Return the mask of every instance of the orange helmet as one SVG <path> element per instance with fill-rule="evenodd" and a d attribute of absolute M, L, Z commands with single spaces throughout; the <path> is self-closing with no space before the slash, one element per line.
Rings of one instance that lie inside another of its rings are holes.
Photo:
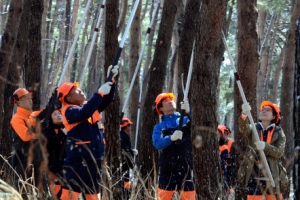
<path fill-rule="evenodd" d="M 79 82 L 72 83 L 70 82 L 65 82 L 67 83 L 63 83 L 58 89 L 58 96 L 60 96 L 60 101 L 64 104 L 66 104 L 65 99 L 65 98 L 69 93 L 73 87 L 77 87 L 76 88 L 79 86 Z"/>
<path fill-rule="evenodd" d="M 133 124 L 133 122 L 131 122 L 129 118 L 122 118 L 121 125 L 120 124 L 121 128 L 128 126 L 129 124 Z"/>
<path fill-rule="evenodd" d="M 229 128 L 225 125 L 218 125 L 218 131 L 222 133 L 223 137 L 226 133 L 228 137 L 229 135 L 230 137 L 231 132 Z"/>
<path fill-rule="evenodd" d="M 173 101 L 175 98 L 173 93 L 163 93 L 159 94 L 156 98 L 155 103 L 155 112 L 156 110 L 157 114 L 162 115 L 164 114 L 159 110 L 159 107 L 158 107 L 162 100 L 166 98 L 171 98 Z"/>
<path fill-rule="evenodd" d="M 262 107 L 269 106 L 272 108 L 273 112 L 277 113 L 276 114 L 275 119 L 275 124 L 278 125 L 279 125 L 281 116 L 281 112 L 279 107 L 278 105 L 273 103 L 270 101 L 264 101 L 261 103 L 260 110 L 261 110 L 264 108 Z"/>
<path fill-rule="evenodd" d="M 14 91 L 13 95 L 11 97 L 11 102 L 14 104 L 16 104 L 17 101 L 19 101 L 19 99 L 25 95 L 29 94 L 32 95 L 32 92 L 30 92 L 24 88 L 18 88 L 18 89 Z"/>

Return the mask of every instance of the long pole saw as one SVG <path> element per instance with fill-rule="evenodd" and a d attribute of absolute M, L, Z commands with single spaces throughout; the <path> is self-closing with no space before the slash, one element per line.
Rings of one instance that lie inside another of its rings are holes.
<path fill-rule="evenodd" d="M 64 77 L 64 75 L 67 69 L 74 51 L 79 35 L 80 32 L 83 24 L 85 20 L 83 19 L 85 18 L 90 6 L 91 0 L 88 0 L 88 4 L 87 2 L 85 9 L 81 22 L 79 26 L 73 42 L 70 50 L 66 61 L 64 65 L 62 73 L 60 77 L 60 79 L 58 85 L 59 86 L 61 85 Z"/>
<path fill-rule="evenodd" d="M 158 10 L 160 3 L 160 1 L 158 1 L 155 8 L 153 12 L 154 12 L 153 17 L 151 20 L 150 24 L 146 32 L 146 34 L 142 48 L 140 53 L 139 54 L 138 62 L 137 62 L 135 70 L 131 81 L 127 96 L 124 103 L 121 114 L 121 119 L 124 115 L 124 113 L 128 103 L 131 92 L 133 88 L 134 82 L 138 73 L 143 56 L 144 51 L 146 46 L 149 35 L 150 35 L 151 29 L 154 23 L 156 14 Z M 139 99 L 139 106 L 137 107 L 140 107 L 140 103 L 141 99 Z M 137 122 L 137 126 L 138 128 L 138 124 Z M 109 78 L 108 80 L 110 80 Z M 137 128 L 136 130 L 138 130 Z"/>
<path fill-rule="evenodd" d="M 119 47 L 115 56 L 112 66 L 113 66 L 117 65 L 125 42 L 127 35 L 128 32 L 134 17 L 140 0 L 136 0 L 131 13 L 126 27 L 121 41 L 119 45 Z M 108 77 L 107 76 L 106 82 L 111 81 L 113 74 L 111 70 Z"/>
<path fill-rule="evenodd" d="M 184 92 L 184 98 L 183 100 L 184 102 L 188 100 L 188 93 L 189 91 L 191 78 L 193 65 L 194 53 L 195 40 L 194 39 L 193 45 L 192 52 L 190 60 L 189 68 L 186 84 Z M 181 110 L 181 117 L 180 115 L 178 130 L 182 130 L 183 119 L 185 114 L 185 110 Z M 182 141 L 178 140 L 174 143 L 176 144 L 180 144 L 180 142 Z"/>
<path fill-rule="evenodd" d="M 222 35 L 223 35 L 222 39 L 228 55 L 229 57 L 236 81 L 237 84 L 244 104 L 248 102 L 247 101 L 240 81 L 240 77 L 237 71 L 236 70 L 232 57 L 226 42 L 225 36 L 223 31 L 222 30 Z M 275 187 L 275 183 L 272 175 L 265 155 L 262 149 L 258 151 L 262 162 L 265 167 L 267 173 L 268 179 L 273 187 Z M 256 127 L 250 111 L 247 111 L 247 115 L 253 128 L 252 129 L 255 141 L 256 142 L 260 141 L 257 131 L 255 127 Z"/>
<path fill-rule="evenodd" d="M 82 88 L 83 82 L 84 82 L 85 74 L 87 67 L 89 63 L 90 59 L 93 49 L 97 35 L 99 31 L 100 25 L 102 25 L 101 22 L 102 17 L 106 1 L 107 0 L 103 0 L 103 1 L 100 7 L 100 12 L 98 18 L 97 23 L 94 29 L 93 37 L 92 38 L 91 43 L 86 60 L 85 65 L 83 71 L 84 72 L 80 74 L 80 76 L 79 80 L 80 86 L 78 87 Z"/>

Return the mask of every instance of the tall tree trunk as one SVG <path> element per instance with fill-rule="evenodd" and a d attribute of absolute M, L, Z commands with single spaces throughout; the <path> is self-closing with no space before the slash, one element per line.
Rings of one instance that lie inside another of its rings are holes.
<path fill-rule="evenodd" d="M 281 49 L 281 52 L 279 56 L 279 59 L 276 65 L 276 69 L 274 73 L 273 82 L 273 91 L 272 93 L 273 95 L 271 99 L 272 99 L 272 102 L 277 104 L 278 98 L 278 90 L 279 92 L 278 88 L 280 76 L 282 70 L 282 66 L 284 61 L 284 57 L 285 47 Z"/>
<path fill-rule="evenodd" d="M 226 14 L 227 1 L 217 0 L 213 1 L 203 1 L 202 3 L 199 23 L 196 29 L 197 33 L 195 47 L 195 54 L 193 66 L 192 85 L 190 89 L 191 108 L 194 110 L 192 118 L 192 137 L 194 141 L 201 139 L 202 145 L 201 147 L 193 146 L 194 172 L 196 183 L 196 189 L 199 199 L 218 199 L 222 193 L 222 180 L 221 167 L 219 158 L 217 134 L 218 118 L 218 99 L 219 99 L 217 90 L 219 82 L 219 71 L 220 67 L 219 58 L 219 50 L 222 34 L 221 32 Z M 193 11 L 197 17 L 198 10 Z M 191 46 L 192 41 L 189 41 Z M 198 102 L 193 104 L 192 102 Z"/>
<path fill-rule="evenodd" d="M 88 94 L 88 96 L 91 96 L 95 90 L 96 91 L 99 87 L 99 84 L 103 83 L 104 81 L 102 76 L 104 73 L 105 45 L 105 20 L 106 16 L 104 11 L 103 13 L 102 18 L 102 25 L 98 34 L 100 34 L 96 37 L 100 39 L 98 41 L 96 38 L 95 44 L 97 44 L 97 46 L 95 46 L 95 50 L 97 55 L 95 56 L 96 60 L 95 64 L 90 66 L 88 78 L 89 83 L 87 88 Z"/>
<path fill-rule="evenodd" d="M 259 59 L 258 50 L 258 44 L 257 21 L 258 17 L 257 6 L 257 0 L 246 0 L 244 1 L 237 1 L 238 17 L 238 31 L 237 35 L 238 41 L 238 49 L 237 70 L 240 74 L 242 78 L 241 81 L 247 100 L 252 107 L 251 113 L 255 122 L 257 118 L 256 99 L 256 83 L 257 77 L 253 74 L 257 74 L 257 67 Z M 238 151 L 240 154 L 238 158 L 237 165 L 238 170 L 239 164 L 243 157 L 244 148 L 247 147 L 247 142 L 243 136 L 239 132 L 237 124 L 234 129 L 237 146 L 239 147 Z M 237 122 L 239 117 L 240 117 L 242 101 L 240 93 L 235 83 L 234 94 L 235 92 L 235 121 Z M 245 198 L 246 192 L 243 188 L 237 190 L 236 198 L 241 199 Z"/>
<path fill-rule="evenodd" d="M 152 144 L 152 137 L 151 137 L 153 128 L 157 121 L 156 120 L 154 115 L 152 115 L 153 111 L 152 108 L 153 102 L 158 94 L 162 93 L 165 81 L 166 69 L 171 42 L 171 38 L 176 15 L 177 9 L 181 1 L 179 0 L 165 0 L 162 15 L 161 21 L 157 38 L 156 43 L 155 51 L 150 69 L 149 78 L 149 83 L 152 83 L 147 85 L 147 91 L 145 97 L 145 102 L 142 114 L 142 125 L 143 129 L 142 134 L 139 134 L 138 144 L 138 148 L 141 153 L 137 158 L 139 162 L 138 163 L 139 166 L 142 166 L 141 170 L 141 174 L 144 178 L 151 174 L 152 174 L 149 178 L 153 176 L 153 170 L 157 165 L 157 150 L 155 150 Z M 153 180 L 149 180 L 149 182 L 153 182 Z"/>
<path fill-rule="evenodd" d="M 300 19 L 300 15 L 298 18 L 298 23 L 297 23 L 295 40 L 296 44 L 295 63 L 296 63 L 295 74 L 297 74 L 295 82 L 295 92 L 294 97 L 295 101 L 294 106 L 295 104 L 295 119 L 294 123 L 295 127 L 295 146 L 299 147 L 300 145 L 300 122 L 299 124 L 300 116 L 300 103 L 299 105 L 300 99 L 300 79 L 299 75 L 300 71 L 300 23 L 299 25 Z M 295 157 L 295 163 L 293 167 L 293 184 L 294 198 L 296 199 L 300 199 L 300 182 L 299 175 L 300 177 L 300 172 L 299 161 L 300 163 L 299 155 L 299 151 L 298 151 Z"/>
<path fill-rule="evenodd" d="M 183 93 L 181 89 L 181 74 L 184 74 L 184 85 L 186 82 L 191 56 L 193 45 L 194 39 L 195 41 L 196 31 L 196 23 L 200 16 L 200 6 L 201 2 L 197 0 L 188 0 L 186 6 L 184 19 L 185 19 L 183 26 L 182 32 L 179 43 L 177 60 L 178 64 L 177 83 L 176 88 L 177 86 L 178 94 L 177 99 L 178 99 L 177 103 L 177 107 L 179 107 L 180 103 L 183 99 L 184 94 Z"/>
<path fill-rule="evenodd" d="M 9 65 L 11 61 L 14 47 L 15 46 L 16 38 L 18 31 L 19 30 L 15 27 L 19 27 L 20 18 L 21 18 L 22 9 L 22 5 L 23 1 L 21 0 L 12 0 L 10 5 L 8 19 L 6 25 L 6 27 L 1 39 L 2 39 L 1 43 L 0 54 L 0 107 L 3 112 L 4 106 L 4 100 L 5 96 L 4 95 L 6 82 L 6 78 L 8 73 Z M 3 126 L 4 113 L 0 111 L 0 130 L 2 130 Z M 2 132 L 0 135 L 0 139 L 2 139 Z"/>
<path fill-rule="evenodd" d="M 47 37 L 45 53 L 45 57 L 43 65 L 43 71 L 42 69 L 43 75 L 43 80 L 41 90 L 42 91 L 46 94 L 41 96 L 41 105 L 42 107 L 46 105 L 47 100 L 52 92 L 48 87 L 48 86 L 53 84 L 54 74 L 53 75 L 53 70 L 57 70 L 56 66 L 52 65 L 54 62 L 54 58 L 56 58 L 51 55 L 51 49 L 52 39 L 53 39 L 55 44 L 53 49 L 52 47 L 52 52 L 57 49 L 56 48 L 57 40 L 53 36 L 57 20 L 59 13 L 59 5 L 60 5 L 57 1 L 55 6 L 54 11 L 51 12 L 52 3 L 51 5 L 52 0 L 50 0 L 49 3 L 49 7 L 48 12 L 49 12 L 48 16 L 49 20 L 51 17 L 51 13 L 53 13 L 51 22 L 48 22 L 47 31 Z M 50 59 L 50 64 L 49 62 Z"/>
<path fill-rule="evenodd" d="M 32 97 L 33 102 L 34 102 L 33 106 L 33 110 L 37 110 L 40 109 L 40 90 L 41 86 L 40 73 L 42 65 L 41 39 L 42 17 L 43 12 L 44 8 L 43 1 L 39 0 L 31 0 L 30 17 L 29 29 L 29 33 L 30 37 L 28 37 L 28 65 L 25 69 L 24 78 L 25 76 L 25 85 L 30 91 L 34 91 Z"/>
<path fill-rule="evenodd" d="M 136 13 L 131 26 L 130 31 L 130 39 L 129 60 L 129 80 L 133 81 L 132 80 L 132 79 L 140 53 L 141 37 L 141 6 L 142 1 L 140 1 L 136 11 Z M 137 113 L 139 94 L 139 70 L 138 73 L 134 81 L 134 84 L 132 90 L 130 94 L 126 94 L 131 96 L 130 97 L 129 105 L 125 105 L 129 108 L 129 113 L 128 113 L 131 120 L 135 123 L 137 122 Z M 137 126 L 131 126 L 131 129 L 132 133 L 135 133 L 135 127 Z M 131 136 L 133 139 L 135 134 L 131 134 Z"/>
<path fill-rule="evenodd" d="M 120 101 L 118 92 L 118 88 L 116 88 L 115 100 L 110 105 L 105 111 L 105 130 L 106 134 L 105 135 L 107 146 L 106 145 L 107 155 L 105 160 L 108 168 L 105 169 L 106 173 L 111 172 L 105 176 L 109 176 L 113 179 L 108 179 L 103 183 L 106 187 L 110 188 L 109 194 L 109 199 L 121 199 L 122 194 L 120 176 L 120 170 L 119 172 L 120 164 L 120 149 L 121 151 L 120 143 L 119 126 L 120 122 L 119 115 L 119 111 Z M 108 66 L 112 64 L 113 60 L 118 48 L 118 34 L 117 26 L 119 14 L 119 0 L 107 0 L 106 11 L 105 34 L 105 69 L 103 73 L 107 73 Z"/>
<path fill-rule="evenodd" d="M 289 30 L 287 34 L 286 41 L 285 59 L 284 59 L 282 79 L 282 88 L 285 88 L 282 91 L 280 103 L 281 111 L 282 116 L 284 117 L 281 123 L 286 136 L 286 142 L 285 153 L 285 164 L 289 163 L 289 166 L 284 166 L 286 167 L 288 176 L 290 177 L 291 172 L 293 164 L 293 160 L 289 160 L 293 158 L 294 150 L 294 134 L 295 134 L 294 130 L 295 126 L 293 118 L 295 110 L 294 109 L 294 95 L 295 73 L 295 34 L 296 22 L 298 18 L 300 11 L 300 1 L 295 1 L 292 12 Z M 289 189 L 284 195 L 284 199 L 289 197 Z"/>

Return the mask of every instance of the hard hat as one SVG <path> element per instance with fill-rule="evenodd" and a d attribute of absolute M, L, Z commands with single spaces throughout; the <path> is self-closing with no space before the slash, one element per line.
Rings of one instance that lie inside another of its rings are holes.
<path fill-rule="evenodd" d="M 278 105 L 273 103 L 270 101 L 264 101 L 261 103 L 260 110 L 262 110 L 265 106 L 269 106 L 271 107 L 274 112 L 275 110 L 276 115 L 275 120 L 275 124 L 278 125 L 279 125 L 281 116 L 281 112 L 279 107 Z"/>
<path fill-rule="evenodd" d="M 72 83 L 70 82 L 65 82 L 67 83 L 63 83 L 58 89 L 58 96 L 60 97 L 60 101 L 64 104 L 66 103 L 65 100 L 65 98 L 69 93 L 73 87 L 77 87 L 76 88 L 79 86 L 79 82 Z"/>
<path fill-rule="evenodd" d="M 231 130 L 225 125 L 218 125 L 218 131 L 219 131 L 223 134 L 221 135 L 225 135 L 226 132 L 227 136 L 230 136 L 231 132 Z"/>
<path fill-rule="evenodd" d="M 131 122 L 129 118 L 122 118 L 121 125 L 120 124 L 121 128 L 128 126 L 129 124 L 133 124 L 133 122 Z"/>
<path fill-rule="evenodd" d="M 32 95 L 32 92 L 30 92 L 24 88 L 18 88 L 18 89 L 14 91 L 13 95 L 9 98 L 12 98 L 10 99 L 13 104 L 15 104 L 18 100 L 19 102 L 19 99 L 25 95 L 29 94 Z"/>
<path fill-rule="evenodd" d="M 156 98 L 155 103 L 155 112 L 156 110 L 157 114 L 162 115 L 164 114 L 159 110 L 159 107 L 158 107 L 162 100 L 166 98 L 171 98 L 173 101 L 175 98 L 173 93 L 163 93 L 159 94 Z"/>

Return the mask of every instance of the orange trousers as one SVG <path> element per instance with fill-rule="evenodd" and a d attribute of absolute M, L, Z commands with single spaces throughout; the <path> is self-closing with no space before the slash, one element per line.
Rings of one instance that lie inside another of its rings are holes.
<path fill-rule="evenodd" d="M 159 188 L 158 189 L 158 199 L 161 200 L 171 200 L 175 191 L 173 189 L 172 191 L 168 190 L 163 190 Z M 196 194 L 195 190 L 191 191 L 184 191 L 180 190 L 179 193 L 180 191 L 181 200 L 196 200 Z"/>

